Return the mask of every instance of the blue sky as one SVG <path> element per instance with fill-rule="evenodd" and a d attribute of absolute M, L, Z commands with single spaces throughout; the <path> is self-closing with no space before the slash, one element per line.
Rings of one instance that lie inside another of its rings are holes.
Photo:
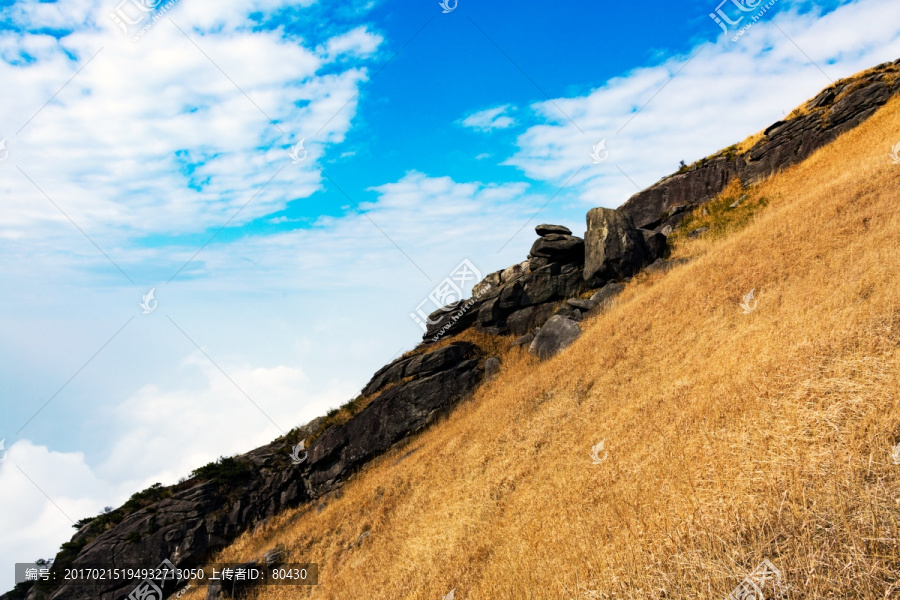
<path fill-rule="evenodd" d="M 0 140 L 0 253 L 0 391 L 0 508 L 0 562 L 7 564 L 51 555 L 72 532 L 71 523 L 156 482 L 171 483 L 216 456 L 244 452 L 352 398 L 377 368 L 416 344 L 422 332 L 408 315 L 465 258 L 485 274 L 525 259 L 538 222 L 563 223 L 580 235 L 588 208 L 616 205 L 673 170 L 760 131 L 837 78 L 900 56 L 900 7 L 888 0 L 809 2 L 779 1 L 735 42 L 710 19 L 716 2 L 607 3 L 461 2 L 446 14 L 435 0 L 412 3 L 239 0 L 213 4 L 179 0 L 135 42 L 119 29 L 108 14 L 141 14 L 119 1 L 75 0 L 66 3 L 0 2 Z M 732 20 L 757 14 L 760 2 L 731 0 L 718 6 Z M 603 164 L 592 164 L 590 148 L 605 138 L 610 155 Z M 138 304 L 152 288 L 158 306 L 146 315 Z M 306 158 L 295 165 L 288 153 L 302 138 Z M 0 568 L 0 587 L 11 585 L 11 568 Z"/>

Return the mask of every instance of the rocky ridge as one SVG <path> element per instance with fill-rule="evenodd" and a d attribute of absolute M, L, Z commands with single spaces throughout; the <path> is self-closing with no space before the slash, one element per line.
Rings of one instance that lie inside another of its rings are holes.
<path fill-rule="evenodd" d="M 733 147 L 666 178 L 632 197 L 618 210 L 595 208 L 587 214 L 587 228 L 583 239 L 560 225 L 541 224 L 526 261 L 490 274 L 474 287 L 473 298 L 430 314 L 424 341 L 415 351 L 394 361 L 375 373 L 360 395 L 345 407 L 346 420 L 322 416 L 261 448 L 199 468 L 191 479 L 167 488 L 158 486 L 137 494 L 121 508 L 83 522 L 72 540 L 65 544 L 52 565 L 56 572 L 67 566 L 95 565 L 152 567 L 168 559 L 183 569 L 201 565 L 218 549 L 287 508 L 325 503 L 364 464 L 405 440 L 454 407 L 501 368 L 500 361 L 472 342 L 447 340 L 471 327 L 485 334 L 517 336 L 512 345 L 525 347 L 543 361 L 570 346 L 582 332 L 578 322 L 605 309 L 624 288 L 629 278 L 645 268 L 661 272 L 667 271 L 668 236 L 694 207 L 713 198 L 735 177 L 747 185 L 796 163 L 864 120 L 900 90 L 900 60 L 876 67 L 852 79 L 836 83 L 799 109 L 798 115 L 771 125 L 747 151 L 740 153 Z M 136 582 L 93 586 L 35 584 L 19 586 L 0 600 L 118 600 L 127 597 Z M 230 596 L 225 590 L 210 588 L 210 600 Z"/>
<path fill-rule="evenodd" d="M 619 208 L 639 227 L 668 233 L 678 226 L 692 208 L 715 197 L 735 178 L 748 186 L 801 161 L 845 132 L 855 128 L 900 91 L 900 60 L 880 65 L 850 78 L 834 83 L 785 119 L 769 126 L 752 146 L 744 152 L 733 146 L 663 179 L 652 186 L 635 194 Z"/>

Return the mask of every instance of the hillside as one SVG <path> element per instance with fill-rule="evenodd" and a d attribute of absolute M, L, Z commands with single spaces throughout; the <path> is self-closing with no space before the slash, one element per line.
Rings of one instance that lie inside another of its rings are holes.
<path fill-rule="evenodd" d="M 727 226 L 731 189 L 695 217 L 716 226 L 706 236 L 681 238 L 672 255 L 690 262 L 634 277 L 611 309 L 582 323 L 584 335 L 557 357 L 542 363 L 519 347 L 504 352 L 500 372 L 439 423 L 379 458 L 325 500 L 286 511 L 221 551 L 216 561 L 247 561 L 280 544 L 290 562 L 319 562 L 321 584 L 307 589 L 268 587 L 251 596 L 263 600 L 302 597 L 321 599 L 438 599 L 453 591 L 459 599 L 723 598 L 765 558 L 780 570 L 790 598 L 900 598 L 900 465 L 892 464 L 891 448 L 900 442 L 900 253 L 900 215 L 896 208 L 900 169 L 886 154 L 900 138 L 900 99 L 895 98 L 873 116 L 803 162 L 742 192 L 763 208 L 742 227 Z M 594 465 L 588 453 L 603 439 L 608 458 Z M 758 305 L 748 314 L 738 304 L 752 288 Z M 193 588 L 184 599 L 206 598 L 204 588 Z"/>
<path fill-rule="evenodd" d="M 77 532 L 54 559 L 53 570 L 101 564 L 150 568 L 167 559 L 180 567 L 255 561 L 319 564 L 319 586 L 258 588 L 241 597 L 257 599 L 448 598 L 475 599 L 724 598 L 765 559 L 780 571 L 783 585 L 767 598 L 900 598 L 900 305 L 898 301 L 900 219 L 894 205 L 900 167 L 887 153 L 900 139 L 899 60 L 836 83 L 764 132 L 673 174 L 636 195 L 618 210 L 595 208 L 588 213 L 584 239 L 557 225 L 540 225 L 528 260 L 484 277 L 470 299 L 431 314 L 422 344 L 375 373 L 358 398 L 262 447 L 200 467 L 186 481 L 137 492 L 124 506 L 78 522 Z M 23 584 L 0 600 L 122 600 L 135 586 L 125 579 L 86 586 L 60 582 Z M 226 598 L 230 595 L 196 581 L 176 593 L 185 600 Z"/>

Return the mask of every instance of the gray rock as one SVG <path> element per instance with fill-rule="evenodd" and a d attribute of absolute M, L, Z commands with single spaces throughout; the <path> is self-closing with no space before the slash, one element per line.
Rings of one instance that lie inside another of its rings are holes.
<path fill-rule="evenodd" d="M 521 346 L 529 346 L 534 338 L 535 337 L 533 333 L 528 333 L 513 341 L 510 345 L 511 348 Z"/>
<path fill-rule="evenodd" d="M 640 231 L 644 238 L 645 243 L 649 251 L 650 260 L 667 257 L 669 253 L 669 249 L 666 234 L 643 229 Z"/>
<path fill-rule="evenodd" d="M 556 234 L 571 235 L 572 231 L 566 227 L 561 225 L 541 224 L 534 229 L 539 236 L 543 236 L 551 234 Z"/>
<path fill-rule="evenodd" d="M 638 272 L 649 259 L 650 253 L 643 236 L 634 226 L 626 214 L 612 209 L 594 208 L 587 213 L 587 230 L 585 238 L 585 257 L 584 280 L 590 280 L 600 277 L 608 279 L 629 276 Z"/>
<path fill-rule="evenodd" d="M 554 265 L 548 265 L 531 273 L 524 288 L 523 303 L 530 305 L 535 304 L 542 304 L 558 296 L 558 279 L 557 275 L 558 269 L 554 268 Z"/>
<path fill-rule="evenodd" d="M 589 299 L 571 298 L 567 300 L 567 304 L 572 307 L 584 311 L 588 311 L 596 307 L 597 303 L 596 301 Z"/>
<path fill-rule="evenodd" d="M 690 232 L 688 235 L 689 238 L 696 238 L 701 236 L 706 233 L 710 229 L 707 227 L 701 227 Z"/>
<path fill-rule="evenodd" d="M 560 315 L 556 315 L 550 318 L 542 327 L 529 346 L 529 351 L 543 361 L 551 358 L 575 342 L 581 334 L 581 329 L 577 323 L 571 319 Z"/>
<path fill-rule="evenodd" d="M 510 266 L 501 272 L 500 279 L 501 283 L 505 284 L 513 281 L 528 274 L 529 270 L 529 261 L 524 261 L 522 263 Z"/>
<path fill-rule="evenodd" d="M 736 153 L 733 149 L 703 161 L 700 166 L 687 172 L 674 174 L 635 194 L 619 209 L 630 217 L 638 227 L 653 229 L 665 224 L 667 219 L 673 216 L 672 210 L 680 206 L 701 204 L 715 197 L 736 177 L 745 185 L 750 185 L 806 159 L 814 152 L 834 140 L 842 133 L 857 126 L 900 91 L 900 80 L 896 79 L 897 68 L 886 63 L 877 67 L 873 77 L 848 93 L 844 93 L 846 82 L 836 84 L 833 90 L 823 92 L 807 105 L 805 113 L 792 119 L 775 123 L 765 130 L 763 137 L 751 148 L 743 154 Z"/>
<path fill-rule="evenodd" d="M 601 313 L 608 308 L 612 300 L 622 292 L 626 287 L 622 284 L 614 282 L 610 282 L 591 296 L 590 301 L 595 304 L 588 312 L 588 316 L 594 316 Z"/>
<path fill-rule="evenodd" d="M 539 238 L 534 243 L 530 251 L 530 257 L 545 258 L 549 259 L 554 262 L 566 263 L 571 262 L 582 262 L 584 255 L 584 240 L 575 236 L 552 233 Z"/>
<path fill-rule="evenodd" d="M 660 272 L 666 272 L 677 266 L 688 263 L 690 259 L 684 258 L 678 258 L 680 259 L 667 260 L 659 259 L 647 267 L 646 271 L 651 273 Z"/>
<path fill-rule="evenodd" d="M 472 291 L 473 297 L 479 297 L 483 295 L 493 288 L 497 287 L 501 284 L 502 276 L 502 272 L 498 271 L 490 274 L 480 282 L 474 286 Z"/>
<path fill-rule="evenodd" d="M 493 379 L 500 372 L 501 362 L 499 358 L 495 357 L 490 357 L 486 359 L 484 366 L 485 374 L 485 378 L 488 380 Z"/>
<path fill-rule="evenodd" d="M 522 335 L 531 330 L 532 326 L 535 309 L 534 307 L 527 307 L 513 313 L 507 317 L 507 327 L 509 332 L 514 335 Z"/>

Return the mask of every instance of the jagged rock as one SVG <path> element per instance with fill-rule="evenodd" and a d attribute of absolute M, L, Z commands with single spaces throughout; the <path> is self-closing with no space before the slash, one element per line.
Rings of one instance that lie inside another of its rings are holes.
<path fill-rule="evenodd" d="M 523 304 L 531 305 L 544 303 L 557 296 L 558 290 L 557 265 L 548 265 L 531 273 L 527 282 L 524 288 Z"/>
<path fill-rule="evenodd" d="M 710 159 L 705 159 L 685 172 L 675 174 L 632 196 L 619 210 L 631 217 L 635 225 L 643 228 L 658 229 L 666 225 L 677 227 L 673 209 L 684 205 L 695 206 L 711 199 L 724 190 L 730 181 L 737 177 L 744 185 L 752 184 L 785 168 L 803 161 L 815 151 L 834 140 L 842 133 L 857 126 L 900 91 L 900 81 L 897 64 L 886 63 L 877 67 L 868 78 L 853 83 L 839 82 L 818 96 L 806 105 L 806 112 L 789 120 L 776 122 L 766 129 L 762 138 L 743 154 L 738 154 L 733 147 Z"/>
<path fill-rule="evenodd" d="M 494 322 L 499 319 L 502 313 L 499 306 L 500 299 L 498 297 L 492 298 L 484 302 L 479 309 L 477 319 L 479 324 L 485 325 Z"/>
<path fill-rule="evenodd" d="M 581 329 L 576 322 L 569 318 L 559 315 L 550 318 L 541 328 L 529 346 L 529 351 L 543 361 L 551 358 L 572 344 L 581 334 Z"/>
<path fill-rule="evenodd" d="M 534 307 L 527 307 L 513 313 L 507 317 L 506 321 L 508 331 L 514 335 L 522 335 L 532 329 L 533 320 L 535 309 Z"/>
<path fill-rule="evenodd" d="M 541 224 L 534 229 L 539 236 L 543 236 L 551 234 L 571 235 L 572 231 L 566 227 L 561 225 Z"/>
<path fill-rule="evenodd" d="M 567 304 L 572 307 L 584 311 L 589 311 L 595 307 L 596 307 L 597 303 L 596 301 L 589 299 L 571 298 L 567 300 Z"/>
<path fill-rule="evenodd" d="M 485 375 L 479 364 L 483 355 L 477 344 L 457 342 L 430 352 L 396 360 L 379 372 L 383 375 L 403 368 L 404 378 L 389 389 L 380 389 L 367 406 L 345 423 L 324 428 L 324 418 L 315 419 L 292 434 L 234 459 L 240 469 L 235 473 L 226 470 L 227 479 L 188 480 L 146 506 L 121 516 L 119 521 L 95 527 L 89 522 L 73 537 L 74 556 L 56 562 L 74 567 L 102 564 L 112 567 L 126 565 L 156 565 L 168 558 L 181 568 L 199 567 L 213 553 L 286 508 L 325 496 L 331 490 L 337 494 L 343 481 L 369 459 L 387 450 L 391 445 L 417 431 L 472 392 Z M 96 587 L 64 584 L 54 590 L 47 600 L 122 600 L 137 583 L 109 580 Z M 317 434 L 309 448 L 307 460 L 300 465 L 292 464 L 289 453 L 293 444 Z M 210 597 L 230 597 L 221 586 Z M 267 553 L 266 561 L 278 560 L 277 553 Z"/>
<path fill-rule="evenodd" d="M 485 378 L 488 380 L 492 379 L 499 373 L 501 365 L 500 359 L 496 357 L 490 357 L 486 359 L 484 367 L 485 373 Z"/>
<path fill-rule="evenodd" d="M 477 346 L 468 342 L 454 342 L 445 347 L 426 353 L 420 354 L 411 358 L 404 371 L 406 377 L 419 375 L 426 376 L 439 371 L 445 371 L 477 354 Z"/>
<path fill-rule="evenodd" d="M 650 230 L 642 229 L 640 231 L 644 238 L 645 243 L 650 253 L 650 260 L 667 257 L 669 253 L 669 248 L 667 240 L 667 236 L 663 233 Z"/>
<path fill-rule="evenodd" d="M 532 341 L 535 337 L 533 333 L 528 333 L 513 341 L 510 345 L 510 347 L 524 346 L 528 346 Z"/>
<path fill-rule="evenodd" d="M 646 263 L 650 255 L 643 236 L 634 226 L 626 214 L 612 209 L 594 208 L 587 213 L 587 230 L 585 238 L 585 257 L 584 280 L 589 281 L 599 278 L 609 279 L 634 275 Z"/>
<path fill-rule="evenodd" d="M 584 240 L 575 236 L 553 233 L 549 233 L 535 241 L 531 249 L 529 257 L 546 258 L 554 262 L 566 263 L 571 262 L 582 262 L 584 255 Z"/>
<path fill-rule="evenodd" d="M 402 357 L 381 368 L 372 378 L 362 390 L 362 394 L 366 396 L 375 393 L 389 384 L 399 382 L 404 376 L 404 371 L 406 366 L 412 358 Z"/>
<path fill-rule="evenodd" d="M 309 451 L 309 472 L 307 485 L 312 495 L 319 495 L 329 490 L 331 480 L 348 474 L 407 435 L 419 430 L 441 413 L 470 393 L 483 378 L 484 372 L 478 365 L 481 352 L 477 345 L 467 342 L 456 342 L 446 348 L 454 347 L 454 362 L 435 359 L 430 363 L 444 365 L 446 369 L 386 390 L 343 426 L 326 430 L 315 442 Z"/>
<path fill-rule="evenodd" d="M 499 301 L 498 305 L 500 309 L 505 310 L 513 309 L 518 306 L 523 294 L 524 287 L 525 287 L 521 280 L 517 280 L 509 285 L 504 286 L 499 297 Z"/>
<path fill-rule="evenodd" d="M 590 301 L 594 303 L 594 307 L 589 310 L 589 315 L 593 316 L 600 313 L 608 307 L 612 299 L 619 295 L 626 288 L 622 284 L 614 282 L 610 282 L 591 296 Z"/>
<path fill-rule="evenodd" d="M 501 282 L 505 284 L 513 281 L 528 274 L 529 270 L 529 261 L 524 261 L 524 262 L 511 266 L 501 272 Z"/>
<path fill-rule="evenodd" d="M 498 271 L 488 275 L 480 282 L 474 286 L 472 291 L 473 297 L 478 297 L 483 295 L 491 289 L 498 287 L 501 283 L 502 271 Z"/>

